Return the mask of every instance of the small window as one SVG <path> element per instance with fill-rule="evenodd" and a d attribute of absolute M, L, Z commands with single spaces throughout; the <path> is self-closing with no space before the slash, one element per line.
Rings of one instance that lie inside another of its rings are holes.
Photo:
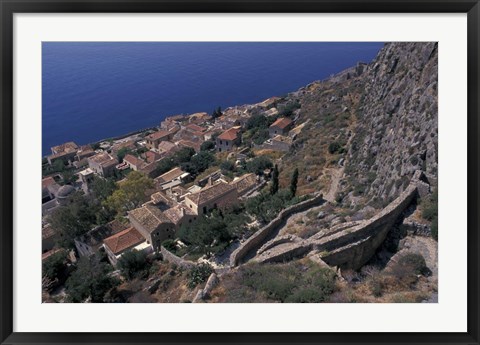
<path fill-rule="evenodd" d="M 192 219 L 189 219 L 189 223 L 193 222 L 192 221 Z"/>
<path fill-rule="evenodd" d="M 220 145 L 222 145 L 223 144 L 221 139 L 220 141 Z"/>
<path fill-rule="evenodd" d="M 205 205 L 203 208 L 203 214 L 206 214 L 207 212 L 207 208 Z"/>
<path fill-rule="evenodd" d="M 226 146 L 228 146 L 228 141 L 226 141 Z"/>

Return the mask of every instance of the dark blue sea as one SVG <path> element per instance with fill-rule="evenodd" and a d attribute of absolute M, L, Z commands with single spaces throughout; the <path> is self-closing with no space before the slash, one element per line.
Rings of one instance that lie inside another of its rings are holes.
<path fill-rule="evenodd" d="M 70 140 L 83 144 L 149 127 L 158 125 L 165 116 L 205 111 L 209 113 L 218 106 L 225 107 L 258 102 L 275 95 L 279 96 L 295 90 L 313 81 L 325 78 L 361 61 L 370 63 L 384 43 L 317 43 L 209 42 L 131 42 L 44 42 L 42 46 L 42 153 L 48 155 L 50 147 Z"/>

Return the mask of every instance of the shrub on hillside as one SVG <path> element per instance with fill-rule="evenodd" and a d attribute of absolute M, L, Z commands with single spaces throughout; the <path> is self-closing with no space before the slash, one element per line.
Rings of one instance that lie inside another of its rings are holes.
<path fill-rule="evenodd" d="M 204 263 L 201 264 L 194 267 L 187 273 L 188 280 L 187 286 L 191 289 L 195 288 L 198 284 L 205 282 L 208 278 L 214 271 L 212 267 L 208 264 Z"/>

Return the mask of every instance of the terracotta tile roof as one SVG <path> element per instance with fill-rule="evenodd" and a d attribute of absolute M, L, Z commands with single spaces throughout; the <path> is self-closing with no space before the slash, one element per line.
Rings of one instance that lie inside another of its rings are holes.
<path fill-rule="evenodd" d="M 102 243 L 104 239 L 108 237 L 118 233 L 128 228 L 127 226 L 117 220 L 114 220 L 106 224 L 96 227 L 80 237 L 76 238 L 77 241 L 81 242 L 93 247 L 98 245 Z"/>
<path fill-rule="evenodd" d="M 255 174 L 251 173 L 250 174 L 246 174 L 235 180 L 230 183 L 230 184 L 236 188 L 239 195 L 240 195 L 246 192 L 252 188 L 257 184 L 257 178 Z"/>
<path fill-rule="evenodd" d="M 276 135 L 276 136 L 272 138 L 272 142 L 273 141 L 283 142 L 291 145 L 293 142 L 293 140 L 289 137 L 284 136 L 280 135 Z"/>
<path fill-rule="evenodd" d="M 163 212 L 156 207 L 151 205 L 145 205 L 145 206 L 135 209 L 129 212 L 129 216 L 133 217 L 140 224 L 150 233 L 156 230 L 160 224 L 167 223 L 171 223 L 170 219 L 163 214 Z"/>
<path fill-rule="evenodd" d="M 164 211 L 164 214 L 176 225 L 186 216 L 194 216 L 195 214 L 189 208 L 182 204 L 179 204 L 174 207 L 171 208 Z"/>
<path fill-rule="evenodd" d="M 199 191 L 187 196 L 191 201 L 197 205 L 201 205 L 209 202 L 219 198 L 223 196 L 236 189 L 236 187 L 228 184 L 220 180 L 219 182 L 211 186 L 207 186 L 203 188 Z"/>
<path fill-rule="evenodd" d="M 42 253 L 42 261 L 45 260 L 51 256 L 57 253 L 62 251 L 64 249 L 57 248 L 55 248 L 51 250 L 44 253 Z"/>
<path fill-rule="evenodd" d="M 158 146 L 159 151 L 166 152 L 167 152 L 174 150 L 179 148 L 173 143 L 169 141 L 161 141 Z"/>
<path fill-rule="evenodd" d="M 48 176 L 50 177 L 47 177 L 43 179 L 42 180 L 42 189 L 48 188 L 51 185 L 55 183 L 56 183 L 52 176 Z"/>
<path fill-rule="evenodd" d="M 277 101 L 281 99 L 280 98 L 275 96 L 267 99 L 260 103 L 258 105 L 262 107 L 267 107 L 273 104 Z"/>
<path fill-rule="evenodd" d="M 147 151 L 145 154 L 146 161 L 149 163 L 152 163 L 160 159 L 161 157 L 161 155 L 153 151 Z"/>
<path fill-rule="evenodd" d="M 78 145 L 76 143 L 72 142 L 67 142 L 60 145 L 52 147 L 51 149 L 53 154 L 67 153 L 74 152 L 78 149 Z"/>
<path fill-rule="evenodd" d="M 158 140 L 169 136 L 171 133 L 167 131 L 161 130 L 158 131 L 147 136 L 147 139 L 154 140 Z"/>
<path fill-rule="evenodd" d="M 199 152 L 201 147 L 201 143 L 199 142 L 195 142 L 187 140 L 180 140 L 178 143 L 180 146 L 193 148 L 196 152 Z"/>
<path fill-rule="evenodd" d="M 155 205 L 162 203 L 163 203 L 170 206 L 171 207 L 175 206 L 174 202 L 170 199 L 165 196 L 162 192 L 158 192 L 154 193 L 150 196 L 152 201 Z"/>
<path fill-rule="evenodd" d="M 158 165 L 157 162 L 154 162 L 147 164 L 139 167 L 138 170 L 139 171 L 147 175 L 148 175 L 156 170 Z"/>
<path fill-rule="evenodd" d="M 102 152 L 88 158 L 88 160 L 102 165 L 102 166 L 107 165 L 113 164 L 117 164 L 117 160 L 112 157 L 106 152 Z"/>
<path fill-rule="evenodd" d="M 56 232 L 48 223 L 47 225 L 42 228 L 42 239 L 46 239 L 55 236 Z"/>
<path fill-rule="evenodd" d="M 240 129 L 238 128 L 233 128 L 233 127 L 223 132 L 220 136 L 219 134 L 218 139 L 231 141 L 236 140 L 240 131 Z"/>
<path fill-rule="evenodd" d="M 277 127 L 283 129 L 284 129 L 289 126 L 292 122 L 290 119 L 286 118 L 280 118 L 276 120 L 270 127 Z"/>
<path fill-rule="evenodd" d="M 189 125 L 185 126 L 188 130 L 195 132 L 199 132 L 201 133 L 206 131 L 206 128 L 200 126 L 195 124 L 187 124 Z"/>
<path fill-rule="evenodd" d="M 128 155 L 125 155 L 124 160 L 125 161 L 130 164 L 135 166 L 138 168 L 139 168 L 146 163 L 145 162 L 139 158 L 134 156 L 130 154 L 126 154 Z"/>
<path fill-rule="evenodd" d="M 155 179 L 156 182 L 161 183 L 169 182 L 179 177 L 184 174 L 186 173 L 183 171 L 178 167 L 175 168 L 163 174 L 156 178 Z"/>
<path fill-rule="evenodd" d="M 145 241 L 144 237 L 133 227 L 131 227 L 118 233 L 112 236 L 107 238 L 103 241 L 106 246 L 116 255 L 117 255 L 128 249 L 129 249 Z"/>

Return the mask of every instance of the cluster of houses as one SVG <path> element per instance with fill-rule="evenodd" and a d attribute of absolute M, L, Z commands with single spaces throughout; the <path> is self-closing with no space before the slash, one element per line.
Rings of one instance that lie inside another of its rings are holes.
<path fill-rule="evenodd" d="M 49 164 L 54 164 L 57 159 L 77 169 L 78 181 L 73 185 L 60 185 L 59 179 L 54 176 L 47 177 L 42 180 L 42 214 L 44 218 L 42 233 L 42 250 L 44 259 L 55 250 L 54 246 L 56 233 L 47 222 L 48 216 L 57 208 L 65 205 L 76 190 L 81 190 L 88 195 L 94 177 L 110 177 L 117 171 L 128 169 L 141 172 L 154 179 L 155 187 L 148 202 L 136 209 L 128 211 L 128 225 L 116 221 L 94 228 L 86 234 L 75 239 L 75 245 L 78 255 L 83 256 L 91 255 L 101 250 L 105 251 L 112 265 L 116 265 L 119 257 L 128 250 L 158 251 L 163 241 L 176 238 L 177 231 L 184 225 L 188 226 L 213 209 L 233 206 L 259 186 L 258 177 L 254 174 L 246 174 L 228 182 L 218 170 L 189 188 L 184 187 L 186 183 L 191 181 L 189 173 L 183 171 L 177 167 L 161 175 L 157 172 L 158 163 L 177 152 L 183 147 L 189 147 L 199 153 L 203 142 L 214 139 L 216 152 L 229 152 L 241 146 L 242 129 L 254 111 L 260 111 L 268 116 L 275 116 L 279 113 L 275 106 L 279 99 L 274 97 L 258 104 L 229 108 L 224 111 L 222 115 L 214 119 L 206 113 L 172 116 L 165 119 L 158 130 L 145 136 L 134 136 L 111 143 L 102 142 L 99 149 L 95 150 L 89 145 L 79 146 L 72 141 L 52 148 L 52 154 L 46 158 Z M 274 150 L 287 151 L 292 143 L 292 138 L 287 135 L 294 125 L 291 119 L 279 118 L 269 128 L 270 138 L 262 146 Z M 121 163 L 118 159 L 118 154 L 123 149 L 126 153 Z M 139 146 L 145 148 L 139 155 L 137 150 Z"/>

